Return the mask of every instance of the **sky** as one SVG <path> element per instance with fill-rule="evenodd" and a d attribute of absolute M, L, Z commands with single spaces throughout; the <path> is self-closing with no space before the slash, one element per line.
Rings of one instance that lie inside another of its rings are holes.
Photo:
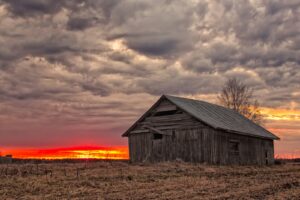
<path fill-rule="evenodd" d="M 275 155 L 280 156 L 300 156 L 300 0 L 283 0 L 167 0 L 72 0 L 0 0 L 0 150 L 68 148 L 87 146 L 94 147 L 127 147 L 127 140 L 120 135 L 163 94 L 168 94 L 198 99 L 217 104 L 217 95 L 228 78 L 237 77 L 255 90 L 255 98 L 259 100 L 265 119 L 265 127 L 281 138 L 275 145 Z"/>

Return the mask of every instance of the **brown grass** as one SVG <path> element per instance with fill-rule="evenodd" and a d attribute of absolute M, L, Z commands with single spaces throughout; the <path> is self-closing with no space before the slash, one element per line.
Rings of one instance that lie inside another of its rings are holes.
<path fill-rule="evenodd" d="M 177 162 L 167 163 L 136 165 L 130 165 L 124 162 L 96 162 L 92 163 L 56 163 L 33 165 L 35 164 L 20 164 L 0 165 L 0 199 L 144 199 L 252 199 L 300 199 L 300 165 L 286 165 L 267 167 L 241 166 L 212 166 L 197 164 L 190 164 Z"/>

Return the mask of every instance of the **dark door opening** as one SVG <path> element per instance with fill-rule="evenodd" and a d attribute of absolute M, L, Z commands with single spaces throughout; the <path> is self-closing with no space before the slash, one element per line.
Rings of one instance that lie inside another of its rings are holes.
<path fill-rule="evenodd" d="M 162 157 L 162 146 L 163 136 L 162 134 L 154 133 L 153 132 L 152 145 L 152 155 L 154 160 L 157 161 L 161 161 Z"/>
<path fill-rule="evenodd" d="M 239 140 L 234 139 L 230 139 L 228 144 L 229 162 L 231 164 L 240 164 L 240 144 Z"/>
<path fill-rule="evenodd" d="M 265 150 L 265 162 L 267 166 L 269 163 L 268 154 L 268 150 Z"/>

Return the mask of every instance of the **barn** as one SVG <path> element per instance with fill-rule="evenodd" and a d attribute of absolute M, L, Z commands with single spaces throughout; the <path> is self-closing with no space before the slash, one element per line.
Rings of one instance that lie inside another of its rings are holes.
<path fill-rule="evenodd" d="M 221 106 L 202 101 L 172 96 L 166 95 L 162 95 L 157 102 L 132 125 L 122 136 L 128 138 L 130 162 L 154 162 L 178 160 L 178 159 L 189 162 L 229 165 L 233 164 L 240 165 L 269 165 L 274 163 L 274 140 L 278 140 L 279 138 L 267 130 L 234 111 Z"/>

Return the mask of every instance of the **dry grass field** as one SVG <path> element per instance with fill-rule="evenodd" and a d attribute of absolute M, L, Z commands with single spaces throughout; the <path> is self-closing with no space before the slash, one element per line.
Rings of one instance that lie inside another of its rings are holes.
<path fill-rule="evenodd" d="M 0 165 L 0 199 L 87 199 L 91 200 L 96 199 L 201 199 L 300 199 L 300 165 L 293 165 L 289 164 L 269 167 L 239 166 L 232 167 L 228 166 L 210 166 L 206 165 L 181 163 L 181 162 L 136 165 L 130 165 L 125 162 L 103 162 L 79 163 L 59 163 L 41 164 L 37 165 L 33 164 L 20 164 Z"/>

